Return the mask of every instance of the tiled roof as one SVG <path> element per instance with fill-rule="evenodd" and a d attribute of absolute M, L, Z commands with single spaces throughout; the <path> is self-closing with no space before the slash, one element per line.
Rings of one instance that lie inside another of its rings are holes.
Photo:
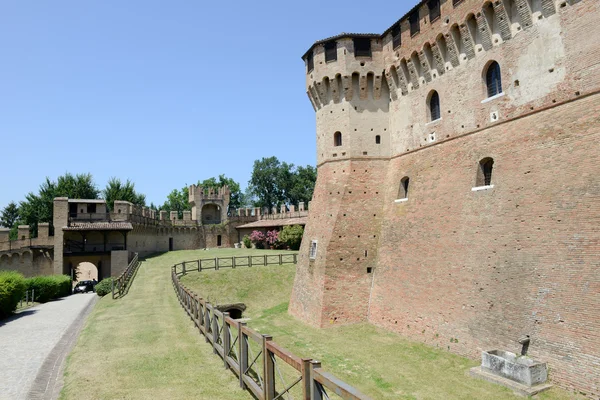
<path fill-rule="evenodd" d="M 300 217 L 298 218 L 279 219 L 271 220 L 262 220 L 235 227 L 237 229 L 265 228 L 270 228 L 274 227 L 294 225 L 306 225 L 308 217 Z"/>
<path fill-rule="evenodd" d="M 84 222 L 73 222 L 68 226 L 63 228 L 64 231 L 94 231 L 119 230 L 117 231 L 133 230 L 132 224 L 128 222 L 90 222 L 92 223 Z"/>

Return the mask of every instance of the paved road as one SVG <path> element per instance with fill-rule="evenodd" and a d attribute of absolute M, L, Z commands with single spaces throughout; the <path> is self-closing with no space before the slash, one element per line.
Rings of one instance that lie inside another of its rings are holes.
<path fill-rule="evenodd" d="M 95 293 L 75 295 L 30 308 L 6 320 L 0 321 L 0 400 L 41 399 L 49 399 L 56 398 L 61 385 L 65 358 L 77 337 L 84 319 L 97 300 Z"/>

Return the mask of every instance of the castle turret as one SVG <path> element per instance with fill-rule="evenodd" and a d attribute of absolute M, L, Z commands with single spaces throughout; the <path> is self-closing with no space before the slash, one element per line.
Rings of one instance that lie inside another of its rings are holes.
<path fill-rule="evenodd" d="M 368 297 L 375 265 L 384 191 L 382 187 L 391 152 L 390 145 L 389 118 L 390 95 L 384 72 L 383 44 L 379 35 L 342 35 L 315 43 L 304 56 L 307 69 L 307 93 L 316 112 L 318 176 L 309 216 L 309 222 L 304 236 L 290 309 L 293 314 L 317 326 L 338 323 L 366 321 L 368 308 L 366 302 L 356 302 L 351 299 Z"/>
<path fill-rule="evenodd" d="M 218 188 L 206 187 L 191 185 L 189 188 L 189 201 L 192 207 L 191 219 L 195 221 L 199 221 L 203 224 L 217 224 L 227 220 L 227 212 L 230 200 L 230 189 L 226 186 Z"/>

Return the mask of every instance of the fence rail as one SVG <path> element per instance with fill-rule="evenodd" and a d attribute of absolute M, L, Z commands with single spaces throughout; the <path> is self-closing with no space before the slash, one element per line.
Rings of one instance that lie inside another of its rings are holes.
<path fill-rule="evenodd" d="M 218 258 L 197 260 L 180 263 L 173 266 L 171 276 L 175 291 L 182 306 L 194 323 L 199 332 L 213 348 L 213 352 L 221 357 L 225 368 L 238 375 L 240 387 L 251 392 L 258 400 L 278 400 L 285 399 L 320 400 L 338 398 L 352 400 L 370 400 L 367 396 L 323 370 L 320 362 L 307 358 L 301 358 L 274 342 L 272 336 L 261 334 L 248 327 L 245 322 L 231 318 L 228 312 L 221 312 L 213 305 L 184 286 L 180 281 L 179 277 L 189 271 L 211 269 L 275 264 L 275 257 L 279 264 L 297 261 L 297 254 Z M 238 263 L 245 259 L 247 264 Z"/>
<path fill-rule="evenodd" d="M 138 253 L 135 253 L 133 258 L 124 272 L 117 278 L 113 280 L 111 284 L 112 288 L 112 297 L 113 299 L 124 296 L 127 292 L 129 287 L 130 282 L 140 264 Z"/>
<path fill-rule="evenodd" d="M 278 254 L 274 255 L 260 255 L 238 256 L 215 258 L 211 258 L 201 259 L 179 263 L 173 266 L 174 269 L 177 274 L 185 274 L 188 272 L 195 271 L 199 272 L 211 269 L 217 270 L 223 268 L 230 268 L 275 265 L 292 264 L 297 264 L 297 254 Z"/>

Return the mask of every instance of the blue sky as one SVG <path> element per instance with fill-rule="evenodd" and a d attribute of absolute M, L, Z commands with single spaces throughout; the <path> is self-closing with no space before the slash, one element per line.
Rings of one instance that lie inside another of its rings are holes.
<path fill-rule="evenodd" d="M 270 156 L 298 165 L 316 164 L 314 112 L 305 93 L 304 65 L 300 57 L 314 41 L 343 32 L 382 32 L 415 5 L 416 1 L 383 1 L 369 4 L 363 1 L 223 2 L 136 0 L 57 0 L 51 1 L 5 0 L 0 3 L 0 150 L 3 172 L 0 176 L 0 208 L 12 200 L 21 201 L 27 192 L 36 191 L 46 176 L 53 179 L 66 172 L 92 174 L 101 189 L 112 176 L 134 181 L 138 190 L 147 195 L 147 201 L 161 204 L 172 189 L 223 173 L 246 186 L 254 160 Z"/>

